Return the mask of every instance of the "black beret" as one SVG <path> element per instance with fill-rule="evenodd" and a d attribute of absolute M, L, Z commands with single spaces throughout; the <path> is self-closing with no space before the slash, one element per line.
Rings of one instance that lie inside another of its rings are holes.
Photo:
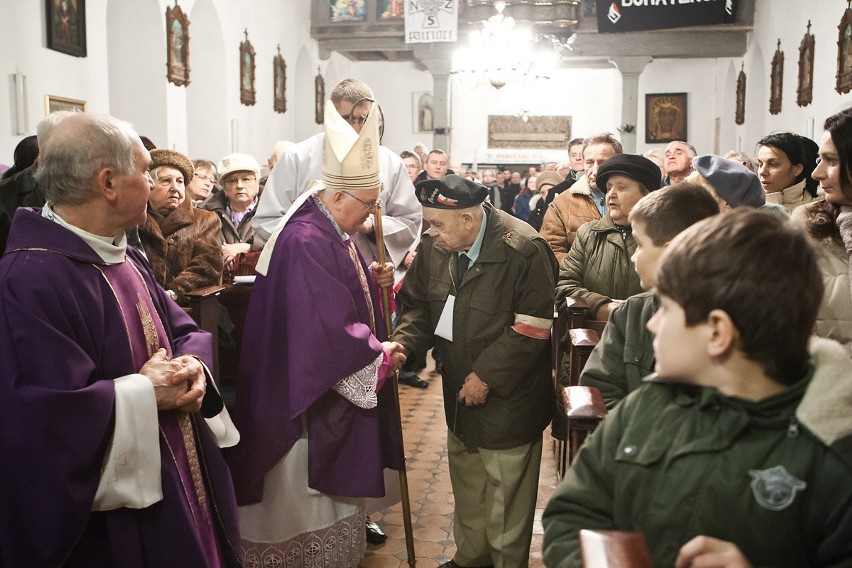
<path fill-rule="evenodd" d="M 488 194 L 488 190 L 485 186 L 458 175 L 451 174 L 437 179 L 430 179 L 419 182 L 416 186 L 416 195 L 422 206 L 443 209 L 461 209 L 473 207 L 484 202 Z"/>
<path fill-rule="evenodd" d="M 650 191 L 661 188 L 661 171 L 658 165 L 643 156 L 630 154 L 617 154 L 607 160 L 600 166 L 596 178 L 596 185 L 602 191 L 606 192 L 607 179 L 612 175 L 618 174 L 623 175 L 642 184 Z"/>

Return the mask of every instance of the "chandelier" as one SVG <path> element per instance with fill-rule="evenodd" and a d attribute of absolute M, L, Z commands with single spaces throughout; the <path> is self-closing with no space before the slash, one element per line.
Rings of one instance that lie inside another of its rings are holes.
<path fill-rule="evenodd" d="M 456 50 L 453 57 L 452 73 L 458 76 L 466 83 L 471 84 L 486 83 L 499 90 L 510 81 L 549 78 L 549 73 L 559 61 L 559 55 L 551 49 L 540 49 L 541 43 L 528 25 L 517 25 L 514 18 L 504 15 L 506 4 L 505 0 L 497 0 L 493 3 L 497 13 L 482 22 L 482 28 L 471 31 L 469 45 Z"/>

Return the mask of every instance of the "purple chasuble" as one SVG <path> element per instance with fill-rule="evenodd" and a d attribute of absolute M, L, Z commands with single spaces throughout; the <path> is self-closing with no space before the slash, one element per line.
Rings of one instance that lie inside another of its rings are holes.
<path fill-rule="evenodd" d="M 228 454 L 240 506 L 261 501 L 264 475 L 277 464 L 303 434 L 302 420 L 307 424 L 309 457 L 308 472 L 310 487 L 329 495 L 347 497 L 380 497 L 384 495 L 383 468 L 402 469 L 403 457 L 394 389 L 384 388 L 377 393 L 378 407 L 371 409 L 360 409 L 332 389 L 339 381 L 371 364 L 382 352 L 381 341 L 386 338 L 377 290 L 359 254 L 353 263 L 352 250 L 317 204 L 310 199 L 295 213 L 277 239 L 266 276 L 258 275 L 250 298 L 241 357 L 234 421 L 241 434 L 241 442 Z"/>
<path fill-rule="evenodd" d="M 222 556 L 217 544 L 208 495 L 201 474 L 193 424 L 188 414 L 173 410 L 158 412 L 160 430 L 175 464 L 187 503 L 195 523 L 200 544 L 209 568 L 218 568 L 224 566 Z M 135 267 L 129 262 L 105 266 L 100 268 L 114 292 L 124 319 L 132 354 L 134 367 L 140 368 L 161 348 L 165 349 L 169 358 L 173 356 L 164 327 L 154 307 L 148 290 Z"/>
<path fill-rule="evenodd" d="M 108 267 L 92 248 L 71 231 L 40 215 L 40 210 L 18 209 L 11 227 L 6 254 L 0 260 L 0 457 L 0 534 L 14 538 L 0 537 L 0 566 L 52 566 L 96 568 L 157 568 L 174 566 L 199 567 L 220 564 L 238 567 L 239 534 L 232 479 L 215 439 L 201 414 L 212 417 L 218 396 L 209 384 L 201 412 L 187 415 L 192 427 L 185 431 L 173 415 L 173 427 L 163 425 L 160 449 L 162 500 L 142 509 L 123 508 L 94 512 L 92 508 L 106 451 L 113 436 L 115 405 L 115 379 L 138 372 L 149 350 L 164 345 L 176 356 L 193 354 L 212 366 L 211 340 L 155 281 L 141 254 L 129 247 L 123 265 Z M 195 483 L 194 458 L 185 452 L 181 459 L 171 449 L 186 447 L 183 432 L 192 434 L 202 484 Z M 139 308 L 149 313 L 154 332 L 147 339 Z"/>

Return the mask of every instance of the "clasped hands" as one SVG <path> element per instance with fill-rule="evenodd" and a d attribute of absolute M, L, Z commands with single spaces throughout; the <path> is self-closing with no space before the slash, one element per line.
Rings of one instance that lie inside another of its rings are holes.
<path fill-rule="evenodd" d="M 165 350 L 161 348 L 143 365 L 139 372 L 147 377 L 154 387 L 155 396 L 158 410 L 171 410 L 175 409 L 188 413 L 199 411 L 206 391 L 206 378 L 203 366 L 198 360 L 189 355 L 184 355 L 170 359 Z"/>

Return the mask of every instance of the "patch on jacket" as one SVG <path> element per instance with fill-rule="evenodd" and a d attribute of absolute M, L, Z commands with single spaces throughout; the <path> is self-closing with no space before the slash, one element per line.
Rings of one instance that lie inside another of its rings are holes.
<path fill-rule="evenodd" d="M 757 503 L 764 508 L 773 511 L 781 511 L 792 504 L 798 491 L 803 490 L 808 485 L 803 481 L 798 479 L 788 472 L 782 464 L 765 470 L 750 470 L 749 474 L 752 478 L 751 487 Z"/>

